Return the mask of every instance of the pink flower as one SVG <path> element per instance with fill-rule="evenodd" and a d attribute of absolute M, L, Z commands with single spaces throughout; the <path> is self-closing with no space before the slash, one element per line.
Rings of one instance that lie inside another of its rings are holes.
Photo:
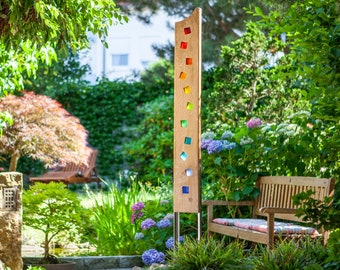
<path fill-rule="evenodd" d="M 131 210 L 134 211 L 138 211 L 142 210 L 145 206 L 143 202 L 139 202 L 135 203 L 135 204 L 131 206 Z"/>
<path fill-rule="evenodd" d="M 252 118 L 254 119 L 250 119 L 246 124 L 248 128 L 254 128 L 259 127 L 263 124 L 261 120 L 262 119 L 256 118 Z"/>

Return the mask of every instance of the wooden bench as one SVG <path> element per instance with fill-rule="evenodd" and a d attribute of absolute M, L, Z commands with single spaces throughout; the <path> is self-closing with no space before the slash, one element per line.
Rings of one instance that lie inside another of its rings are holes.
<path fill-rule="evenodd" d="M 66 164 L 66 166 L 61 168 L 57 170 L 52 170 L 45 173 L 37 177 L 31 177 L 30 180 L 32 182 L 43 182 L 47 183 L 53 181 L 58 182 L 62 182 L 66 184 L 73 184 L 84 183 L 97 182 L 99 188 L 100 179 L 97 174 L 96 159 L 99 151 L 91 148 L 87 166 L 79 165 L 72 163 Z"/>
<path fill-rule="evenodd" d="M 267 176 L 258 178 L 256 185 L 261 192 L 255 201 L 222 201 L 212 200 L 204 201 L 203 204 L 207 206 L 208 235 L 215 233 L 219 233 L 225 235 L 258 243 L 266 244 L 269 248 L 273 248 L 274 240 L 278 238 L 292 238 L 307 234 L 312 238 L 323 236 L 326 243 L 328 237 L 326 232 L 322 229 L 317 230 L 313 228 L 308 228 L 300 226 L 295 226 L 297 222 L 303 222 L 301 217 L 299 218 L 294 214 L 297 206 L 293 205 L 292 196 L 311 189 L 316 193 L 312 197 L 321 201 L 328 196 L 332 196 L 334 189 L 334 179 L 291 176 L 293 177 L 277 176 Z M 251 219 L 235 219 L 213 218 L 213 206 L 252 206 L 252 215 Z M 278 223 L 277 218 L 285 223 Z"/>

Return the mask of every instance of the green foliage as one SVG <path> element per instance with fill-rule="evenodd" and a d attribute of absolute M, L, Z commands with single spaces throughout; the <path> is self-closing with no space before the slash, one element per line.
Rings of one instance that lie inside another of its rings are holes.
<path fill-rule="evenodd" d="M 108 193 L 94 194 L 96 193 L 89 192 L 89 198 L 93 201 L 93 205 L 90 209 L 92 213 L 91 222 L 95 235 L 92 235 L 89 240 L 95 245 L 98 253 L 104 255 L 130 255 L 139 254 L 134 244 L 134 239 L 137 228 L 130 220 L 132 214 L 131 205 L 138 201 L 145 201 L 151 197 L 152 199 L 152 193 L 148 194 L 141 185 L 139 188 L 135 182 L 129 188 L 120 190 L 115 184 L 110 184 Z"/>
<path fill-rule="evenodd" d="M 29 75 L 34 74 L 40 60 L 50 65 L 56 58 L 56 51 L 70 47 L 73 51 L 89 46 L 88 33 L 91 32 L 99 36 L 103 41 L 107 35 L 109 26 L 116 22 L 127 21 L 127 17 L 122 15 L 114 2 L 109 0 L 92 0 L 80 1 L 70 0 L 61 2 L 57 2 L 48 0 L 40 1 L 2 1 L 0 9 L 0 62 L 2 67 L 0 70 L 0 96 L 17 88 L 22 88 L 23 84 L 22 74 L 25 72 Z"/>
<path fill-rule="evenodd" d="M 76 87 L 69 87 L 65 88 L 66 91 L 62 93 L 55 91 L 55 98 L 60 102 L 74 115 L 80 118 L 81 122 L 87 130 L 89 135 L 88 138 L 89 144 L 99 150 L 99 154 L 97 162 L 99 174 L 103 177 L 109 177 L 112 179 L 119 179 L 118 172 L 123 172 L 126 158 L 121 152 L 122 144 L 132 136 L 129 126 L 136 124 L 141 119 L 141 115 L 136 113 L 136 109 L 143 100 L 142 95 L 143 91 L 138 83 L 130 83 L 119 81 L 110 81 L 103 79 L 95 85 L 80 88 Z"/>
<path fill-rule="evenodd" d="M 222 62 L 214 70 L 213 89 L 209 91 L 208 101 L 206 105 L 209 109 L 208 118 L 203 120 L 203 126 L 207 126 L 217 121 L 234 121 L 236 122 L 256 116 L 266 121 L 275 121 L 284 119 L 284 117 L 301 108 L 308 109 L 306 102 L 301 101 L 301 94 L 289 87 L 289 82 L 277 77 L 278 69 L 277 65 L 285 43 L 276 38 L 268 39 L 255 23 L 247 23 L 247 30 L 242 37 L 233 42 L 231 46 L 222 46 L 221 51 Z"/>
<path fill-rule="evenodd" d="M 48 45 L 43 46 L 39 49 L 33 45 L 31 41 L 23 41 L 19 39 L 21 43 L 19 48 L 15 50 L 7 50 L 4 44 L 0 42 L 0 61 L 1 65 L 0 74 L 0 96 L 3 96 L 17 89 L 21 90 L 23 87 L 23 74 L 27 74 L 29 76 L 34 75 L 36 70 L 38 69 L 38 63 L 41 61 L 50 64 L 56 60 L 56 53 L 54 49 Z M 1 39 L 1 33 L 0 36 Z"/>
<path fill-rule="evenodd" d="M 326 261 L 325 268 L 325 269 L 336 270 L 334 269 L 339 269 L 340 265 L 340 228 L 336 229 L 330 233 L 330 236 L 327 243 L 328 257 Z"/>
<path fill-rule="evenodd" d="M 224 245 L 223 241 L 219 241 L 211 237 L 204 236 L 199 241 L 190 237 L 185 237 L 183 244 L 177 244 L 174 249 L 168 251 L 167 254 L 169 258 L 168 263 L 170 269 L 192 270 L 201 269 L 252 269 L 245 258 L 242 244 L 237 242 L 233 242 L 228 245 Z"/>
<path fill-rule="evenodd" d="M 123 150 L 128 159 L 130 166 L 130 170 L 137 173 L 137 176 L 141 176 L 140 181 L 145 181 L 150 182 L 154 185 L 161 183 L 166 183 L 171 179 L 173 166 L 172 160 L 173 146 L 173 96 L 162 96 L 146 104 L 139 110 L 140 114 L 144 116 L 143 120 L 139 124 L 134 127 L 134 136 L 132 141 L 124 145 Z"/>
<path fill-rule="evenodd" d="M 328 128 L 320 119 L 315 119 L 307 112 L 301 112 L 292 115 L 284 122 L 279 124 L 271 123 L 266 123 L 259 127 L 249 128 L 245 125 L 234 127 L 228 124 L 216 125 L 215 130 L 203 134 L 202 148 L 208 150 L 202 152 L 202 174 L 204 181 L 210 183 L 211 190 L 205 195 L 214 198 L 223 197 L 230 200 L 240 200 L 256 196 L 257 192 L 253 187 L 258 175 L 300 175 L 338 178 L 339 173 L 338 152 L 331 148 L 324 149 L 324 143 L 327 139 Z M 206 145 L 213 145 L 213 151 L 208 149 Z M 219 184 L 214 185 L 217 179 Z M 228 151 L 227 145 L 231 146 Z"/>
<path fill-rule="evenodd" d="M 24 89 L 34 91 L 35 93 L 42 94 L 52 97 L 63 96 L 61 95 L 66 94 L 72 90 L 68 89 L 76 89 L 80 91 L 89 84 L 84 78 L 86 73 L 90 71 L 90 67 L 86 65 L 80 65 L 80 57 L 78 53 L 74 53 L 73 51 L 69 49 L 68 52 L 62 51 L 58 52 L 57 59 L 52 66 L 48 65 L 43 62 L 39 64 L 39 68 L 36 72 L 36 76 L 29 77 L 24 75 Z"/>
<path fill-rule="evenodd" d="M 291 60 L 281 67 L 282 72 L 278 75 L 283 79 L 288 79 L 292 81 L 306 92 L 307 98 L 313 103 L 313 112 L 320 118 L 333 121 L 338 122 L 340 117 L 339 102 L 340 94 L 338 90 L 339 86 L 340 72 L 340 50 L 339 46 L 340 36 L 340 20 L 339 16 L 340 6 L 339 1 L 335 0 L 314 0 L 310 1 L 296 1 L 284 12 L 279 12 L 273 9 L 268 16 L 263 14 L 259 8 L 255 10 L 254 15 L 259 16 L 261 20 L 262 29 L 267 32 L 270 37 L 275 37 L 283 33 L 286 33 L 286 50 L 290 53 L 286 56 Z"/>
<path fill-rule="evenodd" d="M 13 119 L 11 115 L 7 112 L 0 112 L 0 135 L 1 137 L 3 133 L 3 129 L 13 124 Z"/>
<path fill-rule="evenodd" d="M 338 206 L 332 203 L 334 197 L 325 197 L 323 202 L 312 197 L 315 192 L 311 190 L 298 194 L 293 197 L 293 203 L 298 206 L 296 214 L 298 217 L 302 217 L 303 220 L 312 224 L 318 224 L 319 227 L 323 226 L 325 230 L 331 230 L 336 228 L 340 228 L 340 218 L 339 220 L 340 212 L 340 208 L 339 201 L 335 202 Z"/>
<path fill-rule="evenodd" d="M 166 242 L 169 238 L 173 236 L 173 223 L 172 208 L 172 204 L 167 201 L 162 200 L 158 199 L 159 200 L 150 200 L 143 203 L 144 207 L 138 207 L 137 211 L 133 211 L 131 222 L 135 224 L 136 229 L 135 240 L 135 246 L 136 250 L 140 255 L 144 252 L 149 249 L 155 249 L 158 251 L 164 252 L 166 249 Z M 130 208 L 134 209 L 135 206 L 143 202 L 139 202 Z M 146 226 L 152 222 L 154 222 L 150 227 Z"/>
<path fill-rule="evenodd" d="M 45 248 L 44 258 L 46 259 L 51 256 L 49 253 L 50 244 L 53 239 L 64 232 L 68 232 L 68 238 L 70 239 L 80 234 L 87 223 L 87 217 L 85 209 L 81 205 L 80 200 L 75 193 L 69 191 L 63 183 L 51 182 L 47 184 L 43 183 L 37 183 L 30 187 L 30 189 L 24 191 L 22 199 L 23 205 L 23 224 L 25 225 L 44 232 L 44 250 Z"/>
<path fill-rule="evenodd" d="M 28 266 L 27 270 L 45 270 L 45 268 L 40 266 Z"/>
<path fill-rule="evenodd" d="M 298 269 L 313 270 L 320 270 L 324 269 L 322 266 L 327 257 L 327 250 L 320 242 L 316 241 L 312 241 L 307 238 L 299 241 L 292 240 L 290 241 L 283 241 L 276 245 L 274 249 L 270 250 L 265 247 L 260 247 L 259 253 L 256 249 L 254 252 L 258 258 L 253 261 L 255 265 L 254 269 L 265 270 L 294 270 Z"/>

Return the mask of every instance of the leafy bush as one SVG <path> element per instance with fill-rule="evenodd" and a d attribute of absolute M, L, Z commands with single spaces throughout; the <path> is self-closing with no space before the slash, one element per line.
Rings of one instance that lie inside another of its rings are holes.
<path fill-rule="evenodd" d="M 132 205 L 131 209 L 133 212 L 131 217 L 131 221 L 135 226 L 136 230 L 135 239 L 135 244 L 136 248 L 141 254 L 147 250 L 154 249 L 160 252 L 164 252 L 166 249 L 166 242 L 173 234 L 173 223 L 172 204 L 166 201 L 156 200 L 149 200 L 144 203 L 142 202 L 137 202 L 136 204 Z"/>
<path fill-rule="evenodd" d="M 330 236 L 327 243 L 328 257 L 326 260 L 326 264 L 324 266 L 325 269 L 333 270 L 340 269 L 340 228 L 336 229 L 330 233 Z"/>
<path fill-rule="evenodd" d="M 172 179 L 173 161 L 172 152 L 173 154 L 173 96 L 162 96 L 146 104 L 139 109 L 140 114 L 144 116 L 143 120 L 133 128 L 134 139 L 124 145 L 123 148 L 124 153 L 130 165 L 130 170 L 137 173 L 140 181 L 146 181 L 156 185 L 168 183 Z"/>
<path fill-rule="evenodd" d="M 328 141 L 329 127 L 320 120 L 312 117 L 309 112 L 303 111 L 292 115 L 285 121 L 281 123 L 263 123 L 260 127 L 249 126 L 250 121 L 254 121 L 253 119 L 242 125 L 234 126 L 230 124 L 216 125 L 215 129 L 202 134 L 202 146 L 203 150 L 202 157 L 202 165 L 203 181 L 214 183 L 218 178 L 219 184 L 214 185 L 215 189 L 205 195 L 215 198 L 223 197 L 229 199 L 238 200 L 256 196 L 254 185 L 258 175 L 299 175 L 325 177 L 336 177 L 340 174 L 336 148 L 324 148 L 324 144 Z"/>
<path fill-rule="evenodd" d="M 299 241 L 294 240 L 288 241 L 283 241 L 277 244 L 274 249 L 270 250 L 263 246 L 259 248 L 259 254 L 257 250 L 253 251 L 258 257 L 252 262 L 255 263 L 255 269 L 264 270 L 285 270 L 308 269 L 313 270 L 323 269 L 322 265 L 327 257 L 327 249 L 318 241 L 312 241 L 307 238 Z"/>
<path fill-rule="evenodd" d="M 50 243 L 59 235 L 66 232 L 67 239 L 74 239 L 75 236 L 80 234 L 85 227 L 84 225 L 88 223 L 87 215 L 85 210 L 81 205 L 80 200 L 75 193 L 69 191 L 63 183 L 51 182 L 47 184 L 38 182 L 31 186 L 29 190 L 24 191 L 22 199 L 23 205 L 23 224 L 43 232 L 44 234 L 44 261 L 55 260 L 49 253 L 50 247 Z"/>
<path fill-rule="evenodd" d="M 193 270 L 202 269 L 221 269 L 219 270 L 228 269 L 251 269 L 245 257 L 242 244 L 237 242 L 233 242 L 228 245 L 224 245 L 223 241 L 219 241 L 211 237 L 204 236 L 199 240 L 189 237 L 185 237 L 183 243 L 175 245 L 175 248 L 170 250 L 167 252 L 169 269 Z"/>

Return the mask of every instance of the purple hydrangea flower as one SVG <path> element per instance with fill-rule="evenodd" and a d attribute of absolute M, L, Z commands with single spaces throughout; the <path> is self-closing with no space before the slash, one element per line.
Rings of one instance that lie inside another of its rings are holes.
<path fill-rule="evenodd" d="M 136 233 L 134 238 L 135 240 L 139 240 L 144 238 L 144 234 L 142 233 Z"/>
<path fill-rule="evenodd" d="M 131 210 L 137 212 L 135 211 L 139 211 L 142 210 L 145 206 L 143 202 L 139 202 L 135 203 L 135 204 L 131 206 Z"/>
<path fill-rule="evenodd" d="M 262 123 L 261 119 L 257 118 L 252 118 L 254 119 L 250 119 L 246 124 L 248 128 L 254 128 L 259 127 L 263 124 Z"/>
<path fill-rule="evenodd" d="M 173 226 L 172 225 L 171 221 L 168 219 L 163 219 L 158 222 L 157 223 L 157 227 L 160 229 L 165 228 Z"/>
<path fill-rule="evenodd" d="M 230 150 L 236 147 L 236 143 L 235 142 L 231 142 L 231 143 L 225 140 L 223 141 L 222 142 L 222 149 L 225 150 Z"/>
<path fill-rule="evenodd" d="M 216 136 L 214 132 L 208 131 L 210 132 L 206 132 L 202 134 L 201 133 L 201 138 L 204 139 L 214 139 L 215 135 Z"/>
<path fill-rule="evenodd" d="M 172 237 L 170 237 L 166 242 L 165 244 L 168 249 L 173 249 L 174 247 L 174 238 Z M 184 242 L 184 237 L 182 236 L 179 237 L 179 242 L 182 243 Z"/>
<path fill-rule="evenodd" d="M 165 255 L 163 252 L 159 252 L 155 249 L 148 249 L 150 250 L 146 250 L 142 255 L 142 261 L 147 265 L 151 265 L 154 263 L 164 263 L 165 261 Z"/>
<path fill-rule="evenodd" d="M 233 137 L 235 135 L 229 130 L 227 131 L 226 131 L 222 134 L 221 138 L 224 139 L 229 139 Z"/>
<path fill-rule="evenodd" d="M 222 141 L 218 140 L 213 140 L 209 145 L 207 148 L 207 150 L 208 154 L 212 154 L 214 153 L 221 152 L 223 148 L 222 147 Z"/>
<path fill-rule="evenodd" d="M 143 215 L 144 214 L 140 211 L 132 214 L 130 219 L 131 221 L 131 223 L 135 223 L 137 219 L 141 218 Z"/>
<path fill-rule="evenodd" d="M 152 219 L 150 218 L 148 218 L 142 222 L 141 225 L 141 229 L 144 230 L 148 229 L 152 227 L 156 226 L 156 222 Z"/>
<path fill-rule="evenodd" d="M 169 213 L 163 218 L 166 219 L 172 219 L 173 221 L 174 217 L 174 214 L 173 213 Z"/>
<path fill-rule="evenodd" d="M 202 139 L 201 144 L 201 149 L 207 149 L 213 140 L 211 139 Z"/>

